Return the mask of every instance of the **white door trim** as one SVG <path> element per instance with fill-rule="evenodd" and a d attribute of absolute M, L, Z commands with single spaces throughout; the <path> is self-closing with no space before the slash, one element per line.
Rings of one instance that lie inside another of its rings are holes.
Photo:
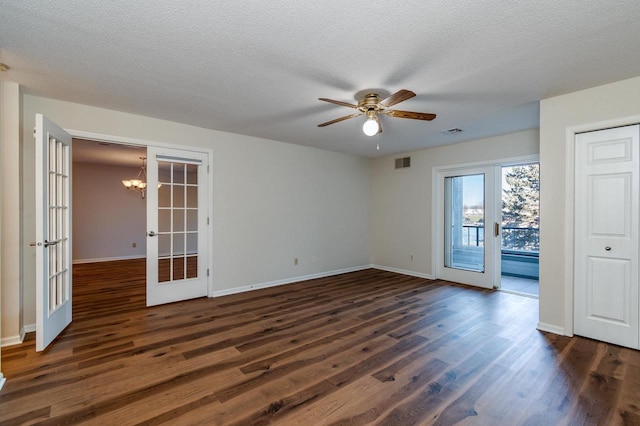
<path fill-rule="evenodd" d="M 574 258 L 574 220 L 575 210 L 574 206 L 575 190 L 575 140 L 576 134 L 581 133 L 602 130 L 609 128 L 640 124 L 640 115 L 632 116 L 566 127 L 565 156 L 565 203 L 564 236 L 565 249 L 564 254 L 565 263 L 564 284 L 564 326 L 561 334 L 568 336 L 574 336 L 574 269 L 575 265 Z"/>
<path fill-rule="evenodd" d="M 166 148 L 203 153 L 207 154 L 210 171 L 207 175 L 208 177 L 208 210 L 207 214 L 210 219 L 207 235 L 208 255 L 208 267 L 211 273 L 207 278 L 207 287 L 208 297 L 213 297 L 214 291 L 214 278 L 213 235 L 213 177 L 214 164 L 213 166 L 213 149 L 207 148 L 167 143 L 127 137 L 109 135 L 77 130 L 69 129 L 63 129 L 74 138 L 86 139 L 101 142 L 107 142 L 117 144 L 136 145 L 142 147 L 149 147 Z"/>
<path fill-rule="evenodd" d="M 431 205 L 436 206 L 441 205 L 440 201 L 444 195 L 439 184 L 439 176 L 444 173 L 472 168 L 491 167 L 499 167 L 531 163 L 540 161 L 540 154 L 533 154 L 521 156 L 501 158 L 499 159 L 466 163 L 433 167 L 432 172 L 432 196 Z M 443 236 L 439 229 L 440 225 L 444 221 L 442 209 L 432 209 L 432 245 L 431 249 L 432 257 L 432 274 L 434 279 L 439 279 L 444 260 L 441 248 L 444 246 Z M 498 263 L 494 267 L 498 269 Z"/>

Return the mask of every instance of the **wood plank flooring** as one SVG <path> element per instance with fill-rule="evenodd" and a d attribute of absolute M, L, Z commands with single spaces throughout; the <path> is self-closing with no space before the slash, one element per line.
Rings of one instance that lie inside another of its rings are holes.
<path fill-rule="evenodd" d="M 400 275 L 372 269 L 213 299 L 206 298 L 145 309 L 144 261 L 124 261 L 74 266 L 74 321 L 45 353 L 35 353 L 33 333 L 22 345 L 2 349 L 2 369 L 8 381 L 0 394 L 0 424 L 57 424 L 288 425 L 561 425 L 565 424 L 640 425 L 640 352 L 582 338 L 567 338 L 537 331 L 537 299 Z"/>

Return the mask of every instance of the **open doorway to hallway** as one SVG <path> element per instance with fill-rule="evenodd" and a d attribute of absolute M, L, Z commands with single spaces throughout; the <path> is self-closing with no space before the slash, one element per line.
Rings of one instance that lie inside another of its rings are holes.
<path fill-rule="evenodd" d="M 501 290 L 521 294 L 538 297 L 539 293 L 539 206 L 540 181 L 539 162 L 502 167 L 502 205 Z"/>

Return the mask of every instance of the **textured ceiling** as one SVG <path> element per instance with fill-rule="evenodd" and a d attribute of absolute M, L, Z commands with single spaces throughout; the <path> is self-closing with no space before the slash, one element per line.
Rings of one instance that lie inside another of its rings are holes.
<path fill-rule="evenodd" d="M 64 0 L 50 1 L 0 0 L 0 60 L 12 67 L 3 78 L 22 84 L 26 93 L 124 111 L 209 128 L 372 157 L 538 127 L 538 103 L 539 99 L 640 75 L 640 1 L 636 0 L 516 0 L 454 1 L 436 0 L 369 2 L 279 0 L 275 1 L 145 0 Z M 317 124 L 352 113 L 350 109 L 317 101 L 320 96 L 355 103 L 354 94 L 368 88 L 380 88 L 390 92 L 408 88 L 418 95 L 396 107 L 404 110 L 438 113 L 432 122 L 383 117 L 384 134 L 368 138 L 361 133 L 362 116 L 319 129 Z M 441 131 L 455 126 L 464 132 L 447 136 Z"/>

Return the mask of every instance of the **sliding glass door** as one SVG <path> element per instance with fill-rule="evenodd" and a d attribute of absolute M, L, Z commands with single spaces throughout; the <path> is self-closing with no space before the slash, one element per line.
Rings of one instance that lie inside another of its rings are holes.
<path fill-rule="evenodd" d="M 496 194 L 500 188 L 496 188 L 495 175 L 495 167 L 487 167 L 441 172 L 439 181 L 442 195 L 441 225 L 439 229 L 443 232 L 442 263 L 438 277 L 447 280 L 490 288 L 498 285 L 496 274 L 496 246 L 499 251 L 499 228 L 497 222 Z"/>

